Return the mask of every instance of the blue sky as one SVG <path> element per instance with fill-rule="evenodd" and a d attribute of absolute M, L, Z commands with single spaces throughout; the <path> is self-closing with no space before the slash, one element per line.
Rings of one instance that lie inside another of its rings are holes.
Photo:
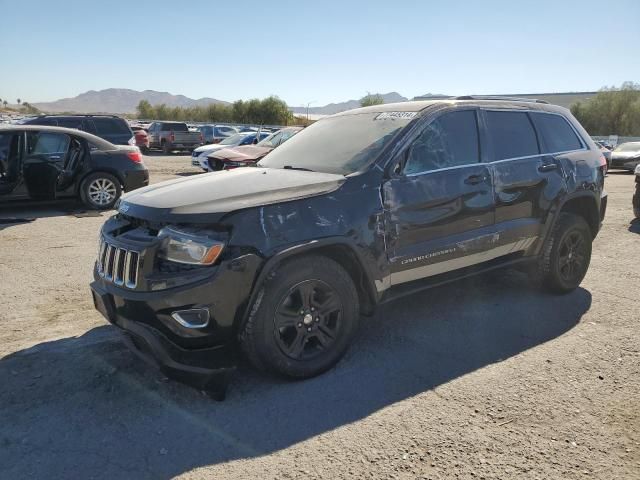
<path fill-rule="evenodd" d="M 618 85 L 627 80 L 640 82 L 640 0 L 580 1 L 402 1 L 332 1 L 181 1 L 173 0 L 24 1 L 0 0 L 0 98 L 46 101 L 110 87 L 166 91 L 195 98 L 207 96 L 230 101 L 276 94 L 293 107 L 312 102 L 313 106 L 360 97 L 367 93 L 397 91 L 408 98 L 426 93 L 462 94 L 525 93 L 596 90 L 605 85 Z"/>

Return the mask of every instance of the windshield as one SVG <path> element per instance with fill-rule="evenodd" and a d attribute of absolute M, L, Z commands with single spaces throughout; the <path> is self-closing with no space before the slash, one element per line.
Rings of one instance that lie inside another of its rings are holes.
<path fill-rule="evenodd" d="M 372 162 L 398 131 L 407 125 L 417 113 L 411 112 L 399 115 L 406 112 L 374 112 L 332 117 L 320 120 L 303 130 L 290 141 L 270 153 L 258 163 L 260 167 L 279 168 L 289 167 L 329 173 L 333 173 L 346 175 L 361 170 Z"/>
<path fill-rule="evenodd" d="M 640 151 L 640 143 L 635 142 L 633 143 L 625 143 L 618 146 L 614 151 L 617 152 L 631 152 Z"/>
<path fill-rule="evenodd" d="M 219 143 L 221 145 L 237 145 L 239 144 L 246 138 L 247 134 L 236 134 L 226 138 Z"/>

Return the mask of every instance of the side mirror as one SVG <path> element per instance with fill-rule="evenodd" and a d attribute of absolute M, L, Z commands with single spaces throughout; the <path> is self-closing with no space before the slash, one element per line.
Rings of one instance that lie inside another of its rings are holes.
<path fill-rule="evenodd" d="M 258 139 L 256 137 L 252 142 L 252 144 L 256 145 L 258 143 Z"/>

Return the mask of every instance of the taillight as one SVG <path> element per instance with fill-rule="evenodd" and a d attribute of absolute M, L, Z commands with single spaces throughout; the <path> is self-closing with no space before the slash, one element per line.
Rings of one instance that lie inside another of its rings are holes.
<path fill-rule="evenodd" d="M 140 151 L 128 151 L 127 154 L 128 158 L 132 161 L 136 163 L 141 163 L 142 161 L 142 155 Z"/>
<path fill-rule="evenodd" d="M 175 135 L 173 131 L 171 132 L 170 133 L 170 141 L 173 142 L 175 141 Z"/>
<path fill-rule="evenodd" d="M 606 174 L 608 169 L 607 161 L 605 156 L 603 155 L 605 154 L 601 154 L 599 159 L 600 161 L 600 165 L 599 165 L 603 171 L 604 174 Z"/>

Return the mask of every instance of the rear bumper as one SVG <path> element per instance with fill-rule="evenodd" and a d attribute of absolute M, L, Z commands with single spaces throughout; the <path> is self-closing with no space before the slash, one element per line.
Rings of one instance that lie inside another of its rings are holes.
<path fill-rule="evenodd" d="M 140 188 L 149 184 L 149 173 L 147 169 L 143 169 L 141 170 L 133 170 L 124 172 L 124 191 L 127 192 Z"/>

